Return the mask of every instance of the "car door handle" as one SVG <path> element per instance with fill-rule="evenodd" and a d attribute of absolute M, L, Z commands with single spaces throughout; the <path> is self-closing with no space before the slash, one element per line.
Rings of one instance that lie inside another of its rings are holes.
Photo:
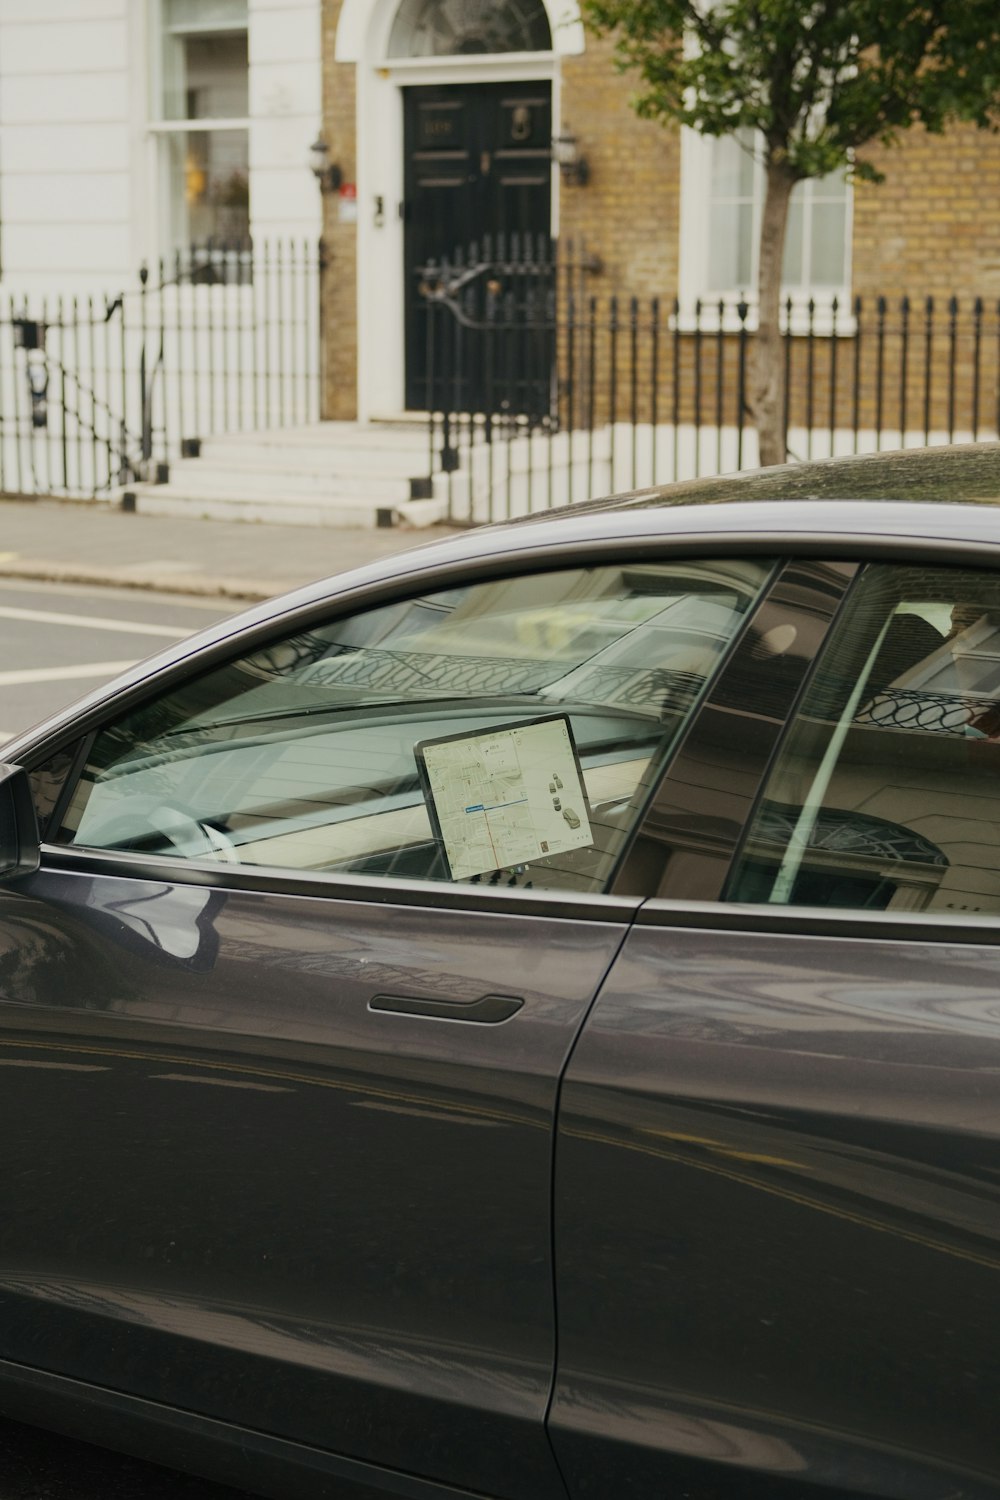
<path fill-rule="evenodd" d="M 524 1004 L 523 998 L 493 994 L 489 994 L 470 1001 L 448 1001 L 437 999 L 394 994 L 380 994 L 369 1000 L 369 1010 L 451 1019 L 482 1024 L 496 1024 L 512 1017 Z"/>

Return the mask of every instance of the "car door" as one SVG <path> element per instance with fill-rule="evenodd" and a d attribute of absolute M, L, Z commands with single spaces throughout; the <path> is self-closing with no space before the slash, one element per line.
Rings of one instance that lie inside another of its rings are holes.
<path fill-rule="evenodd" d="M 766 559 L 668 563 L 639 549 L 637 556 L 576 566 L 402 586 L 370 608 L 299 618 L 240 656 L 178 671 L 87 734 L 67 775 L 65 747 L 40 749 L 31 770 L 40 790 L 62 779 L 38 872 L 0 893 L 0 1052 L 4 1117 L 1 1358 L 343 1457 L 375 1488 L 389 1470 L 522 1500 L 564 1493 L 543 1427 L 554 1358 L 551 1246 L 551 1159 L 556 1089 L 570 1046 L 623 938 L 639 897 L 607 894 L 650 791 L 719 665 L 752 616 L 772 570 Z"/>
<path fill-rule="evenodd" d="M 686 1492 L 741 1496 L 824 1491 L 901 1496 L 987 1496 L 1000 1484 L 995 1398 L 1000 1374 L 995 1332 L 1000 1311 L 1000 796 L 1000 577 L 979 567 L 941 566 L 941 547 L 919 563 L 870 562 L 860 570 L 781 743 L 748 766 L 737 735 L 721 735 L 710 704 L 671 771 L 637 842 L 660 843 L 664 896 L 643 906 L 577 1043 L 561 1094 L 555 1209 L 560 1361 L 550 1423 L 555 1448 L 573 1496 Z M 754 711 L 737 655 L 713 692 L 738 718 Z M 689 902 L 669 871 L 695 853 L 704 876 L 701 904 Z M 712 802 L 732 786 L 724 827 Z M 674 811 L 696 789 L 686 825 Z"/>

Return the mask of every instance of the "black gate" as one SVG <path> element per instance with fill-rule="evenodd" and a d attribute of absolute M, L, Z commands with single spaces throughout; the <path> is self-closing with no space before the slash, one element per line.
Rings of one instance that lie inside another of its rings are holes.
<path fill-rule="evenodd" d="M 429 411 L 480 413 L 488 417 L 526 417 L 535 422 L 553 420 L 556 410 L 556 318 L 557 274 L 556 243 L 546 235 L 489 238 L 421 269 L 418 290 L 421 305 L 422 347 L 425 362 L 419 406 Z"/>
<path fill-rule="evenodd" d="M 514 339 L 505 339 L 503 361 L 521 361 L 517 370 L 498 360 L 497 348 L 480 337 L 481 324 L 501 322 L 509 329 L 539 322 L 540 303 L 551 291 L 551 96 L 548 82 L 410 88 L 404 91 L 405 134 L 406 404 L 412 410 L 441 408 L 449 403 L 467 410 L 485 410 L 497 401 L 497 379 L 505 381 L 504 401 L 538 405 L 539 352 L 526 326 L 521 348 Z M 450 386 L 446 389 L 432 343 L 438 334 L 426 294 L 428 286 L 445 287 L 460 313 L 461 360 L 449 359 Z M 533 263 L 530 275 L 523 268 L 526 261 Z"/>

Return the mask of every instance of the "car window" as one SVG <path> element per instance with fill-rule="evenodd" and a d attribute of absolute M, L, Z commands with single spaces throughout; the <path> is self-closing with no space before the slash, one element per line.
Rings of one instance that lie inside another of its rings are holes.
<path fill-rule="evenodd" d="M 614 894 L 687 901 L 719 901 L 748 820 L 798 696 L 859 564 L 851 562 L 796 557 L 783 563 L 712 684 L 707 688 L 697 715 L 657 787 L 614 881 Z"/>
<path fill-rule="evenodd" d="M 1000 579 L 983 571 L 872 565 L 861 574 L 834 629 L 768 783 L 727 888 L 729 900 L 846 908 L 926 910 L 954 914 L 1000 912 Z"/>
<path fill-rule="evenodd" d="M 769 563 L 750 559 L 577 568 L 471 584 L 393 603 L 296 632 L 162 694 L 98 732 L 61 824 L 58 840 L 91 848 L 293 869 L 595 891 L 604 889 L 669 751 L 770 573 Z"/>

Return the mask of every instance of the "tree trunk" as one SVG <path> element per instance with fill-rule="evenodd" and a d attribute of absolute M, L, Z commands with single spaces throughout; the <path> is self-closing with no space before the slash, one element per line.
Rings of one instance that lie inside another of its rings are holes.
<path fill-rule="evenodd" d="M 752 342 L 750 380 L 752 413 L 758 435 L 760 462 L 762 466 L 784 463 L 787 456 L 787 436 L 785 422 L 786 385 L 784 357 L 780 327 L 781 281 L 789 202 L 795 179 L 782 160 L 768 162 L 760 238 L 758 278 L 758 331 Z"/>

